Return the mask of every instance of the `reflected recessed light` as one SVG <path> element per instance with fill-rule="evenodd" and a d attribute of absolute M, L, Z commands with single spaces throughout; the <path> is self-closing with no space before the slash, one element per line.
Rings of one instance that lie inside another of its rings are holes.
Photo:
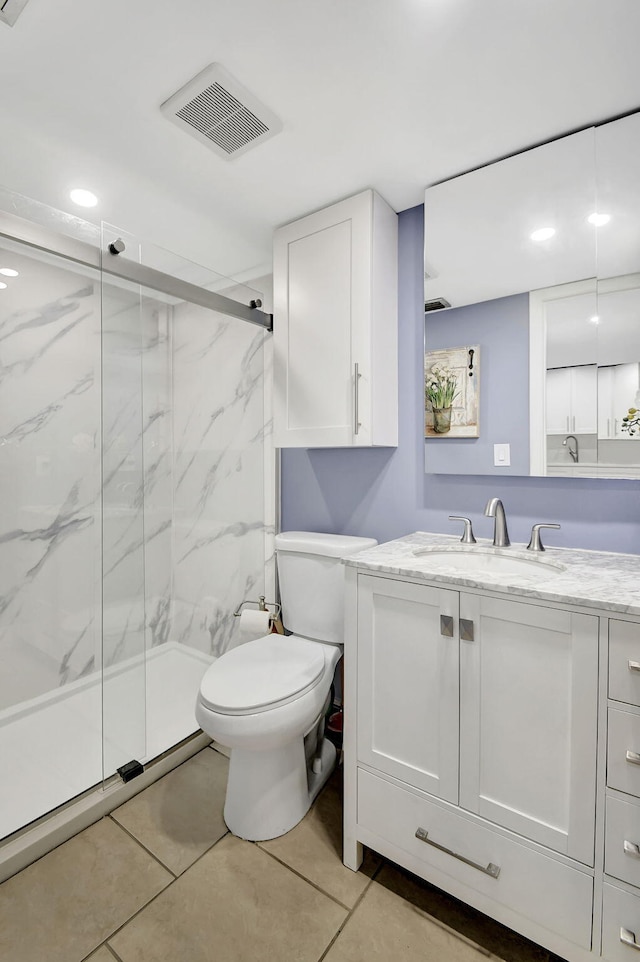
<path fill-rule="evenodd" d="M 530 239 L 537 242 L 547 240 L 551 238 L 555 233 L 555 229 L 552 227 L 544 227 L 533 231 L 530 235 Z"/>
<path fill-rule="evenodd" d="M 7 288 L 7 284 L 3 282 L 0 282 L 0 289 L 5 289 Z"/>
<path fill-rule="evenodd" d="M 97 205 L 98 199 L 96 195 L 85 189 L 72 189 L 69 195 L 72 201 L 76 204 L 83 207 L 93 207 Z"/>
<path fill-rule="evenodd" d="M 602 226 L 606 224 L 611 220 L 610 215 L 607 214 L 595 212 L 588 216 L 588 222 L 597 227 Z"/>
<path fill-rule="evenodd" d="M 597 315 L 593 315 L 595 316 L 591 316 L 589 320 L 594 324 L 598 325 L 600 320 L 599 316 Z"/>
<path fill-rule="evenodd" d="M 14 277 L 19 276 L 19 272 L 13 269 L 9 268 L 0 268 L 0 274 L 10 277 Z"/>

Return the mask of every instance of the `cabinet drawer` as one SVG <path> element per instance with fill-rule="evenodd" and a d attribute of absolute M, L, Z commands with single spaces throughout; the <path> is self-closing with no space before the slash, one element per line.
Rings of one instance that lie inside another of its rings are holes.
<path fill-rule="evenodd" d="M 613 619 L 609 623 L 609 698 L 640 706 L 640 625 L 629 622 L 618 621 Z"/>
<path fill-rule="evenodd" d="M 607 797 L 606 804 L 605 872 L 610 875 L 636 886 L 640 886 L 640 803 Z"/>
<path fill-rule="evenodd" d="M 640 715 L 618 709 L 609 709 L 608 718 L 607 784 L 611 787 L 629 794 L 640 797 Z"/>
<path fill-rule="evenodd" d="M 608 962 L 636 962 L 640 956 L 638 949 L 640 945 L 640 899 L 610 884 L 605 884 L 603 888 L 603 910 L 602 955 Z M 634 939 L 638 947 L 633 944 Z"/>
<path fill-rule="evenodd" d="M 589 950 L 591 943 L 591 930 L 593 879 L 588 875 L 503 836 L 457 812 L 440 807 L 425 797 L 404 789 L 363 770 L 358 771 L 358 824 L 369 831 L 419 860 L 424 866 L 423 878 L 444 884 L 434 873 L 442 873 L 570 941 Z M 427 843 L 416 837 L 417 828 L 429 834 Z"/>

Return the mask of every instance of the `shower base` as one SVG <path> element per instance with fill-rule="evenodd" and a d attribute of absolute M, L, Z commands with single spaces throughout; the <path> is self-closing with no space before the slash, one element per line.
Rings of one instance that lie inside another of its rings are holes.
<path fill-rule="evenodd" d="M 117 767 L 134 758 L 144 764 L 199 730 L 193 713 L 200 679 L 213 659 L 196 650 L 172 641 L 149 650 L 144 658 L 131 659 L 105 671 L 104 680 L 99 672 L 0 713 L 0 755 L 3 767 L 2 792 L 0 796 L 0 840 L 114 775 Z"/>

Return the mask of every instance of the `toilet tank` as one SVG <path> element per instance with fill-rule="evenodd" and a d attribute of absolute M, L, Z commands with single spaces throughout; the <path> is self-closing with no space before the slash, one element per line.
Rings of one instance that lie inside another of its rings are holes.
<path fill-rule="evenodd" d="M 295 531 L 276 535 L 275 544 L 282 608 L 282 617 L 285 628 L 295 634 L 332 644 L 343 644 L 345 567 L 340 560 L 377 544 L 376 539 Z"/>

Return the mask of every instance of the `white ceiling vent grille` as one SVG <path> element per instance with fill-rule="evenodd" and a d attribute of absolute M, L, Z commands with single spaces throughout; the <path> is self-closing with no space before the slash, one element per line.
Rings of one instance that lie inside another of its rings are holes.
<path fill-rule="evenodd" d="M 165 102 L 160 109 L 168 119 L 199 140 L 221 157 L 228 159 L 235 158 L 282 130 L 282 123 L 248 91 L 237 82 L 218 64 L 212 64 Z"/>

